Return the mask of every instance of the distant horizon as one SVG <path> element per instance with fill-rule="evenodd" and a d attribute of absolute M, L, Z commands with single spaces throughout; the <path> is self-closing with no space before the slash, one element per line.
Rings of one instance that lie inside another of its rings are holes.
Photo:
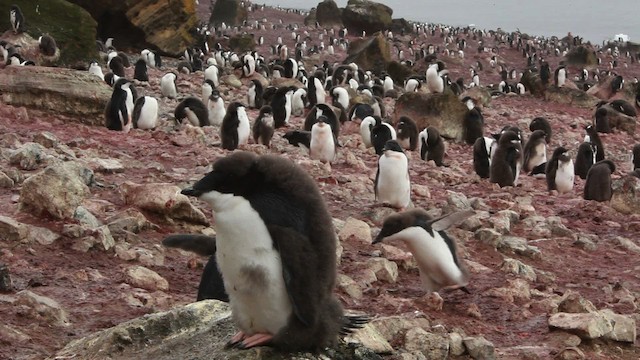
<path fill-rule="evenodd" d="M 628 36 L 631 42 L 640 43 L 640 28 L 637 24 L 636 12 L 630 10 L 637 7 L 636 0 L 613 0 L 605 3 L 595 0 L 541 0 L 524 3 L 507 0 L 449 0 L 445 6 L 433 0 L 425 0 L 418 4 L 400 0 L 377 1 L 393 9 L 393 18 L 404 18 L 409 21 L 446 24 L 452 26 L 473 26 L 479 29 L 491 30 L 500 28 L 506 32 L 518 31 L 531 35 L 548 37 L 555 36 L 562 38 L 571 33 L 595 44 L 600 44 L 607 40 L 613 40 L 616 35 L 623 34 Z M 320 1 L 291 0 L 269 0 L 265 1 L 254 1 L 254 3 L 293 9 L 309 10 L 317 5 Z M 339 7 L 345 7 L 348 0 L 334 0 Z M 471 3 L 474 11 L 464 11 L 470 8 Z"/>

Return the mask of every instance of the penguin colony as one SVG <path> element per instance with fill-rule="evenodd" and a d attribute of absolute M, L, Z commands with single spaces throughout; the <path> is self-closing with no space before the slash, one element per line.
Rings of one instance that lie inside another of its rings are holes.
<path fill-rule="evenodd" d="M 617 169 L 612 159 L 608 159 L 599 133 L 617 131 L 604 108 L 595 109 L 593 125 L 585 127 L 585 140 L 579 144 L 554 144 L 554 125 L 541 116 L 530 121 L 528 138 L 515 124 L 506 124 L 500 132 L 487 134 L 481 105 L 462 93 L 474 87 L 487 89 L 493 97 L 523 95 L 530 91 L 522 81 L 524 73 L 537 77 L 545 87 L 564 87 L 574 83 L 580 88 L 592 87 L 599 77 L 611 77 L 611 93 L 619 92 L 625 80 L 615 73 L 615 67 L 591 74 L 586 70 L 574 79 L 563 63 L 553 73 L 543 56 L 553 56 L 570 45 L 545 39 L 526 41 L 519 33 L 503 34 L 467 28 L 453 28 L 430 24 L 414 24 L 416 34 L 442 35 L 442 45 L 412 42 L 406 50 L 397 49 L 396 60 L 411 68 L 410 54 L 427 67 L 398 85 L 386 72 L 376 74 L 355 64 L 311 64 L 303 60 L 314 54 L 332 54 L 322 41 L 315 41 L 310 33 L 294 24 L 288 26 L 293 32 L 305 33 L 305 41 L 296 36 L 293 45 L 282 39 L 268 55 L 253 51 L 238 55 L 215 41 L 209 30 L 202 30 L 203 43 L 187 49 L 176 68 L 169 68 L 155 51 L 143 49 L 133 67 L 127 55 L 116 50 L 111 39 L 97 44 L 107 58 L 106 66 L 92 60 L 87 70 L 113 88 L 113 94 L 105 109 L 105 126 L 113 131 L 151 130 L 160 125 L 159 102 L 175 104 L 173 115 L 177 127 L 216 127 L 221 147 L 231 154 L 214 162 L 213 171 L 182 193 L 199 198 L 211 206 L 217 219 L 217 237 L 178 235 L 165 238 L 164 246 L 177 247 L 208 257 L 196 300 L 212 298 L 230 302 L 239 332 L 228 345 L 243 348 L 269 344 L 284 350 L 318 350 L 335 343 L 338 335 L 361 326 L 366 319 L 346 316 L 332 292 L 335 281 L 335 235 L 329 214 L 313 179 L 292 163 L 275 155 L 260 156 L 236 150 L 258 145 L 270 148 L 274 137 L 284 137 L 290 144 L 307 149 L 310 158 L 327 164 L 343 163 L 340 152 L 342 134 L 360 134 L 360 144 L 378 158 L 371 200 L 399 211 L 386 219 L 373 243 L 403 241 L 417 260 L 422 287 L 429 294 L 446 288 L 467 290 L 470 278 L 455 242 L 444 230 L 474 214 L 470 210 L 434 218 L 421 208 L 413 208 L 410 168 L 417 161 L 432 161 L 436 167 L 446 166 L 446 141 L 435 126 L 418 126 L 415 120 L 405 116 L 394 120 L 385 109 L 384 99 L 405 92 L 454 93 L 468 110 L 462 123 L 464 142 L 477 177 L 501 187 L 518 186 L 520 176 L 545 174 L 547 190 L 562 194 L 574 192 L 575 175 L 585 180 L 582 197 L 587 200 L 606 201 L 611 199 L 611 177 Z M 492 36 L 521 51 L 529 66 L 520 73 L 501 64 L 497 49 L 479 45 L 477 50 L 486 61 L 478 60 L 470 70 L 468 82 L 461 77 L 454 82 L 443 60 L 452 57 L 464 58 L 464 51 L 471 52 L 464 39 L 474 39 L 480 44 Z M 246 250 L 265 251 L 260 270 L 246 268 L 249 260 L 230 246 L 233 241 L 246 238 L 256 239 L 255 243 L 242 245 Z M 235 98 L 221 93 L 220 76 L 232 73 L 249 84 L 247 93 Z M 29 65 L 11 44 L 0 40 L 3 60 L 7 65 Z M 606 104 L 613 111 L 635 117 L 640 103 L 640 89 L 634 105 L 618 99 Z M 328 38 L 331 47 L 349 48 L 349 38 L 345 31 L 322 30 L 319 34 Z M 178 85 L 197 76 L 202 80 L 201 94 L 184 93 Z M 24 32 L 24 17 L 17 6 L 12 6 L 10 16 L 14 33 Z M 161 96 L 137 96 L 135 85 L 159 84 Z M 40 40 L 42 53 L 49 56 L 57 49 L 54 39 L 45 34 Z M 500 74 L 501 83 L 485 85 L 481 78 L 485 67 Z M 280 76 L 298 80 L 301 85 L 275 87 L 272 82 Z M 633 148 L 633 171 L 640 169 L 640 145 Z M 316 257 L 295 260 L 301 251 L 312 249 Z M 241 219 L 260 226 L 238 230 Z M 238 278 L 251 270 L 253 283 L 244 283 Z M 219 36 L 230 30 L 222 26 L 211 30 Z M 258 22 L 246 25 L 255 30 L 267 26 Z M 296 130 L 290 129 L 303 118 L 305 126 Z M 280 213 L 268 205 L 273 200 L 280 206 Z M 315 264 L 303 272 L 301 262 Z M 248 115 L 249 108 L 259 111 L 255 118 Z M 239 258 L 232 264 L 222 254 Z M 462 48 L 451 52 L 451 44 Z M 220 174 L 231 174 L 233 182 Z M 552 156 L 546 155 L 553 143 Z M 317 284 L 307 280 L 321 278 Z M 266 81 L 254 78 L 259 73 Z M 289 45 L 295 49 L 289 57 Z"/>

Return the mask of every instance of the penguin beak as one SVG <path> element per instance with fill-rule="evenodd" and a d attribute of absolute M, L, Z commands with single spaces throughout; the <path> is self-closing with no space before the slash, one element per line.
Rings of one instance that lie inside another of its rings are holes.
<path fill-rule="evenodd" d="M 186 188 L 181 191 L 181 194 L 188 196 L 198 197 L 202 195 L 203 192 L 199 190 L 197 190 L 193 188 Z"/>
<path fill-rule="evenodd" d="M 372 244 L 376 244 L 382 242 L 385 237 L 382 232 L 380 232 L 373 241 Z"/>

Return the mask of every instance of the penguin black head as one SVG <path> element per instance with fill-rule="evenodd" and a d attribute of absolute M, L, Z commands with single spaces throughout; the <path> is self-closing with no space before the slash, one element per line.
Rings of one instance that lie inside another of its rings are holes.
<path fill-rule="evenodd" d="M 403 153 L 404 152 L 402 148 L 396 140 L 388 140 L 385 144 L 383 148 L 383 152 L 388 150 L 390 151 L 401 152 Z"/>
<path fill-rule="evenodd" d="M 211 192 L 216 192 L 224 194 L 232 194 L 238 196 L 247 195 L 251 190 L 253 181 L 259 181 L 263 177 L 258 174 L 252 176 L 255 172 L 255 162 L 257 158 L 256 154 L 245 152 L 235 152 L 230 155 L 219 159 L 213 164 L 213 170 L 200 180 L 194 184 L 191 188 L 183 189 L 181 193 L 188 196 L 199 197 Z"/>
<path fill-rule="evenodd" d="M 562 146 L 560 146 L 555 149 L 552 155 L 552 158 L 550 159 L 557 159 L 561 161 L 566 161 L 569 159 L 568 154 L 568 150 Z"/>

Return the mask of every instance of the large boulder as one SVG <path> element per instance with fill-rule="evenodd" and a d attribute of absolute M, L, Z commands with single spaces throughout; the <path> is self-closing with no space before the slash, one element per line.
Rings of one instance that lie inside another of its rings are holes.
<path fill-rule="evenodd" d="M 581 45 L 572 49 L 566 54 L 564 58 L 566 64 L 576 66 L 588 67 L 593 66 L 597 66 L 597 59 L 596 55 L 594 51 L 585 47 Z"/>
<path fill-rule="evenodd" d="M 334 0 L 324 0 L 318 4 L 316 9 L 315 16 L 316 20 L 320 26 L 325 28 L 338 27 L 342 27 L 343 23 L 341 18 L 342 16 L 342 10 L 339 8 Z"/>
<path fill-rule="evenodd" d="M 462 123 L 468 109 L 453 93 L 448 91 L 441 94 L 428 94 L 421 92 L 412 92 L 403 94 L 397 101 L 395 106 L 394 119 L 398 119 L 402 116 L 406 116 L 414 120 L 419 129 L 423 129 L 429 126 L 433 126 L 437 128 L 442 136 L 449 139 L 462 140 L 464 133 Z"/>
<path fill-rule="evenodd" d="M 540 78 L 539 73 L 530 71 L 531 70 L 527 70 L 522 74 L 521 82 L 530 93 L 535 96 L 543 96 L 545 92 L 545 87 Z"/>
<path fill-rule="evenodd" d="M 212 11 L 211 16 L 209 21 L 209 25 L 214 25 L 216 26 L 222 24 L 223 22 L 227 25 L 240 25 L 248 18 L 248 13 L 245 7 L 243 6 L 241 1 L 235 0 L 217 0 Z"/>
<path fill-rule="evenodd" d="M 381 33 L 378 33 L 374 36 L 363 39 L 360 39 L 352 41 L 349 47 L 348 54 L 344 62 L 345 63 L 355 62 L 360 67 L 365 70 L 370 70 L 375 73 L 379 73 L 384 70 L 385 70 L 391 59 L 389 44 Z"/>
<path fill-rule="evenodd" d="M 79 121 L 91 125 L 103 125 L 103 115 L 104 109 L 111 96 L 112 89 L 98 78 L 85 71 L 80 71 L 62 68 L 9 66 L 0 73 L 0 92 L 3 102 L 15 106 L 24 106 L 37 108 L 49 112 L 70 115 Z"/>
<path fill-rule="evenodd" d="M 626 215 L 635 214 L 640 214 L 640 179 L 634 176 L 629 175 L 613 182 L 612 189 L 611 207 L 612 207 L 621 213 Z"/>
<path fill-rule="evenodd" d="M 550 86 L 545 90 L 544 96 L 546 100 L 566 104 L 570 104 L 578 107 L 587 108 L 593 108 L 598 103 L 599 99 L 581 90 L 568 87 L 562 87 Z"/>
<path fill-rule="evenodd" d="M 383 4 L 366 0 L 349 0 L 347 5 L 342 12 L 342 21 L 349 31 L 355 33 L 360 33 L 364 31 L 368 33 L 372 33 L 386 29 L 390 27 L 392 23 L 392 16 L 393 10 L 389 7 Z"/>
<path fill-rule="evenodd" d="M 133 1 L 111 0 L 68 0 L 79 5 L 88 11 L 98 24 L 97 37 L 103 39 L 114 37 L 113 45 L 119 49 L 133 48 L 137 51 L 146 47 L 155 48 L 166 54 L 173 55 L 178 55 L 187 47 L 192 46 L 195 40 L 193 34 L 198 21 L 195 11 L 195 2 L 187 0 L 176 1 L 166 0 L 145 0 Z M 93 45 L 95 49 L 95 34 Z"/>
<path fill-rule="evenodd" d="M 606 104 L 599 107 L 597 111 L 599 113 L 603 113 L 605 118 L 608 122 L 611 128 L 617 130 L 626 132 L 632 136 L 635 134 L 636 126 L 636 116 L 630 116 L 623 113 L 614 109 L 610 104 Z"/>
<path fill-rule="evenodd" d="M 8 10 L 12 4 L 19 4 L 25 19 L 26 33 L 36 40 L 44 33 L 48 33 L 55 39 L 60 51 L 59 63 L 69 65 L 81 60 L 88 60 L 96 57 L 97 53 L 95 44 L 97 23 L 88 12 L 78 6 L 63 0 L 49 0 L 45 1 L 35 0 L 24 0 L 20 1 L 10 0 L 0 0 L 0 9 L 7 9 L 6 16 L 0 16 L 0 29 L 12 29 L 9 21 Z M 2 39 L 15 43 L 19 35 L 14 35 L 11 30 L 2 35 Z M 87 0 L 93 2 L 101 2 L 99 1 Z"/>

